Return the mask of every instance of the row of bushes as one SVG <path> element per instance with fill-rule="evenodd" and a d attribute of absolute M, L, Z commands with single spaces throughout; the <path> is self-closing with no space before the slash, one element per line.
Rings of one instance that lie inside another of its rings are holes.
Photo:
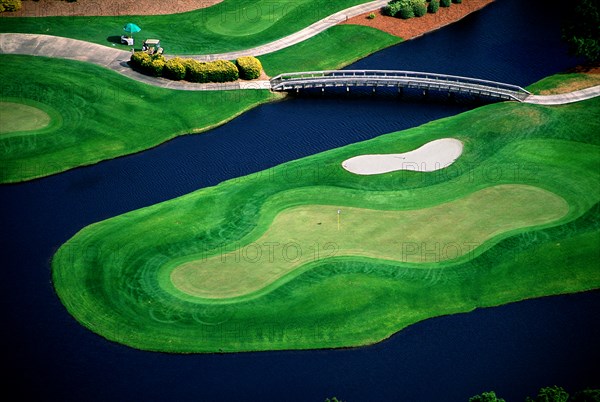
<path fill-rule="evenodd" d="M 21 0 L 0 0 L 0 13 L 5 11 L 8 12 L 17 11 L 21 9 L 22 5 Z"/>
<path fill-rule="evenodd" d="M 426 14 L 427 12 L 432 13 L 436 13 L 440 7 L 450 7 L 451 3 L 461 4 L 463 0 L 431 0 L 427 3 L 423 0 L 392 0 L 382 10 L 384 15 L 405 19 L 416 17 L 420 17 Z"/>
<path fill-rule="evenodd" d="M 255 79 L 259 77 L 262 70 L 262 66 L 259 60 L 251 56 L 241 57 L 237 59 L 235 64 L 229 61 L 223 60 L 219 60 L 208 62 L 201 62 L 193 59 L 175 58 L 166 60 L 163 55 L 150 55 L 145 52 L 135 52 L 131 57 L 130 64 L 134 69 L 148 75 L 176 80 L 186 80 L 191 82 L 204 83 L 212 82 L 216 83 L 236 81 L 240 78 L 247 80 Z"/>

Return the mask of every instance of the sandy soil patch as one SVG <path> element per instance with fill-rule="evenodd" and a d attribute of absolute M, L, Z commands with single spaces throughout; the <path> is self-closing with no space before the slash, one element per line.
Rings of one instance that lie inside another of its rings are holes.
<path fill-rule="evenodd" d="M 41 0 L 37 1 L 22 1 L 22 9 L 17 12 L 7 13 L 0 14 L 3 17 L 37 17 L 60 16 L 109 16 L 132 15 L 156 15 L 180 13 L 208 7 L 219 3 L 224 0 L 134 0 L 78 0 L 72 3 L 64 1 L 52 0 Z"/>
<path fill-rule="evenodd" d="M 493 2 L 495 0 L 463 0 L 462 4 L 451 4 L 449 8 L 440 7 L 436 14 L 427 14 L 419 18 L 413 18 L 406 20 L 382 15 L 380 10 L 374 12 L 376 18 L 370 20 L 366 17 L 372 13 L 366 13 L 349 19 L 342 24 L 351 24 L 369 26 L 405 39 L 411 39 L 432 31 L 459 20 L 471 13 L 480 9 Z"/>
<path fill-rule="evenodd" d="M 397 154 L 374 154 L 357 156 L 346 160 L 342 163 L 342 167 L 349 172 L 360 175 L 373 175 L 402 170 L 425 172 L 430 172 L 442 169 L 451 165 L 462 154 L 463 148 L 462 142 L 456 139 L 450 138 L 445 138 L 432 141 L 415 150 L 409 152 Z"/>

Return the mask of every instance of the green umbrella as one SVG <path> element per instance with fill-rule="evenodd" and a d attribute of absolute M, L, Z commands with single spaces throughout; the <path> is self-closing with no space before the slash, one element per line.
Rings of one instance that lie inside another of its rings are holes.
<path fill-rule="evenodd" d="M 128 32 L 130 35 L 130 36 L 134 33 L 141 31 L 141 28 L 137 25 L 133 23 L 127 23 L 124 27 L 124 31 Z"/>

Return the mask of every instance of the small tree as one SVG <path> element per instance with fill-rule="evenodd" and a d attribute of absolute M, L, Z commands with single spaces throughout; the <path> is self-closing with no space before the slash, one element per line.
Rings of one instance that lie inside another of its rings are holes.
<path fill-rule="evenodd" d="M 600 0 L 574 0 L 565 4 L 566 11 L 562 31 L 563 40 L 567 41 L 571 53 L 578 56 L 583 56 L 591 62 L 596 62 L 600 61 Z"/>
<path fill-rule="evenodd" d="M 462 0 L 452 0 L 453 3 L 458 4 L 462 3 Z"/>
<path fill-rule="evenodd" d="M 417 17 L 421 17 L 427 13 L 427 7 L 426 3 L 422 2 L 421 2 L 414 4 L 413 7 L 414 16 Z"/>
<path fill-rule="evenodd" d="M 437 12 L 439 8 L 440 4 L 439 0 L 431 0 L 428 5 L 427 11 L 433 14 Z"/>
<path fill-rule="evenodd" d="M 469 397 L 469 402 L 504 402 L 506 401 L 502 398 L 498 398 L 493 390 L 488 392 L 483 392 L 482 394 L 474 396 L 470 398 Z"/>
<path fill-rule="evenodd" d="M 600 402 L 600 390 L 596 389 L 597 390 L 588 389 L 577 392 L 570 400 L 569 398 L 569 402 Z"/>
<path fill-rule="evenodd" d="M 451 0 L 440 0 L 440 6 L 443 7 L 450 7 L 451 4 Z"/>
<path fill-rule="evenodd" d="M 566 402 L 569 398 L 569 394 L 561 387 L 555 386 L 547 387 L 540 389 L 537 396 L 535 400 L 537 402 Z"/>
<path fill-rule="evenodd" d="M 404 19 L 409 19 L 415 16 L 412 5 L 402 5 L 400 9 L 396 16 L 401 18 Z"/>
<path fill-rule="evenodd" d="M 391 17 L 396 17 L 402 5 L 398 2 L 391 2 L 391 3 L 384 7 L 383 12 L 384 15 L 393 16 Z"/>

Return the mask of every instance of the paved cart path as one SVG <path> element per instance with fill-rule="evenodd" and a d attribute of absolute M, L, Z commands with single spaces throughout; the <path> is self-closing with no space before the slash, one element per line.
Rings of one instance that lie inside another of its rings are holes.
<path fill-rule="evenodd" d="M 203 84 L 169 80 L 164 78 L 147 76 L 131 69 L 127 63 L 131 56 L 131 52 L 112 48 L 84 41 L 48 35 L 5 33 L 0 35 L 0 54 L 17 54 L 60 58 L 87 62 L 110 69 L 135 80 L 151 85 L 171 89 L 201 91 L 210 90 L 271 89 L 271 82 L 267 80 L 243 81 L 228 83 L 217 83 Z M 600 95 L 600 85 L 593 87 L 564 94 L 554 95 L 530 95 L 522 102 L 544 105 L 556 105 L 570 103 L 592 98 Z M 304 30 L 263 47 L 271 46 L 272 52 L 285 47 L 283 42 L 289 40 L 290 45 L 307 33 L 301 34 Z M 222 58 L 231 59 L 243 54 L 252 54 L 256 48 L 247 51 L 224 54 L 219 56 L 229 55 Z M 324 24 L 318 28 L 324 30 L 337 23 L 333 18 L 328 24 Z M 379 1 L 365 4 L 360 7 L 372 6 L 383 2 Z M 214 55 L 197 56 L 210 58 Z M 304 40 L 311 36 L 304 36 Z"/>

